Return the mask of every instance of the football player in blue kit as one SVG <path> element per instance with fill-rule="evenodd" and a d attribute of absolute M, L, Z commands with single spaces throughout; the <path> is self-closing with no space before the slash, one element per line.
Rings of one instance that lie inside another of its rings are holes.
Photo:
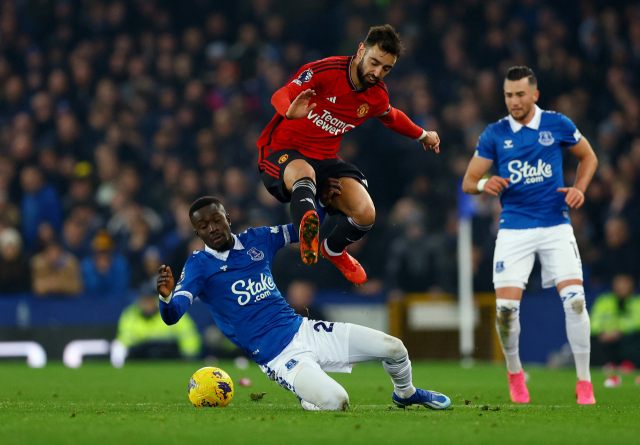
<path fill-rule="evenodd" d="M 161 266 L 157 283 L 161 316 L 168 325 L 176 323 L 188 309 L 195 298 L 200 298 L 209 309 L 218 327 L 233 343 L 244 350 L 271 379 L 298 396 L 303 408 L 309 410 L 347 410 L 350 400 L 345 389 L 329 376 L 325 372 L 350 372 L 354 363 L 369 361 L 381 361 L 394 386 L 392 400 L 398 406 L 420 405 L 437 410 L 446 409 L 452 403 L 448 397 L 438 392 L 413 387 L 411 363 L 402 341 L 379 331 L 353 324 L 311 320 L 296 314 L 283 297 L 274 282 L 271 270 L 276 252 L 287 244 L 300 242 L 292 224 L 271 227 L 251 228 L 237 236 L 231 232 L 231 221 L 221 202 L 213 197 L 202 197 L 194 202 L 189 213 L 196 234 L 205 244 L 204 250 L 194 251 L 187 260 L 177 285 L 169 267 Z M 328 204 L 333 196 L 340 193 L 340 182 L 332 177 L 325 185 L 321 193 L 321 203 Z"/>
<path fill-rule="evenodd" d="M 496 326 L 506 361 L 511 401 L 518 403 L 528 403 L 530 399 L 519 355 L 520 324 L 519 320 L 520 302 L 537 254 L 541 263 L 543 288 L 556 287 L 560 295 L 565 314 L 567 336 L 574 356 L 577 374 L 576 396 L 579 404 L 595 404 L 589 367 L 590 347 L 590 322 L 586 307 L 581 260 L 569 218 L 569 208 L 578 208 L 584 203 L 584 194 L 595 172 L 598 162 L 594 151 L 570 119 L 559 113 L 542 110 L 535 104 L 539 97 L 536 78 L 531 68 L 520 66 L 510 68 L 504 82 L 504 96 L 509 115 L 486 128 L 480 139 L 463 181 L 463 191 L 472 194 L 486 193 L 500 197 L 502 209 L 493 262 L 493 279 L 497 301 Z M 562 161 L 564 148 L 579 159 L 575 184 L 568 187 L 564 185 Z M 494 164 L 497 175 L 482 179 Z"/>

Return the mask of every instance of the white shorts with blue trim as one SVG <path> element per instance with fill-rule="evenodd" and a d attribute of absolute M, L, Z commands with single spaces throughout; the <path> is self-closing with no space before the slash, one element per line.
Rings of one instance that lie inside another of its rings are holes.
<path fill-rule="evenodd" d="M 535 255 L 538 255 L 542 268 L 542 287 L 547 288 L 557 286 L 560 282 L 572 279 L 583 279 L 582 263 L 571 224 L 561 224 L 556 226 L 527 229 L 499 229 L 494 253 L 493 268 L 493 276 L 494 288 L 511 287 L 517 287 L 525 289 L 534 264 Z"/>
<path fill-rule="evenodd" d="M 295 393 L 294 383 L 295 377 L 300 370 L 306 367 L 311 367 L 327 372 L 351 373 L 352 366 L 349 362 L 349 335 L 351 324 L 345 323 L 310 320 L 304 317 L 302 324 L 292 340 L 279 355 L 265 365 L 260 365 L 262 371 L 284 388 Z"/>

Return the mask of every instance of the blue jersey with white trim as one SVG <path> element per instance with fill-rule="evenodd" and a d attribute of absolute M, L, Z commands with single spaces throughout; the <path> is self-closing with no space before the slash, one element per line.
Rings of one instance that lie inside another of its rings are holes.
<path fill-rule="evenodd" d="M 500 196 L 502 207 L 500 222 L 500 228 L 513 229 L 523 229 L 553 226 L 570 222 L 565 194 L 557 191 L 558 187 L 564 187 L 562 161 L 564 148 L 570 148 L 580 141 L 582 136 L 572 121 L 564 115 L 551 111 L 542 111 L 536 105 L 536 113 L 532 122 L 523 127 L 509 116 L 489 126 L 481 136 L 474 155 L 494 161 L 498 176 L 510 179 L 509 187 L 504 189 Z"/>
<path fill-rule="evenodd" d="M 192 253 L 184 266 L 180 280 L 169 303 L 160 302 L 161 315 L 166 322 L 176 322 L 197 296 L 209 309 L 217 325 L 227 338 L 241 348 L 259 364 L 265 364 L 277 356 L 291 341 L 302 323 L 302 317 L 294 312 L 275 285 L 271 271 L 275 254 L 282 247 L 299 241 L 292 224 L 279 226 L 250 229 L 239 235 L 234 235 L 235 245 L 230 251 L 220 252 L 207 248 Z"/>

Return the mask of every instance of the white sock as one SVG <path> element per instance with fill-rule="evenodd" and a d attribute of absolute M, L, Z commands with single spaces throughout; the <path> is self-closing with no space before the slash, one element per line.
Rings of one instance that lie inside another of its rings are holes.
<path fill-rule="evenodd" d="M 323 242 L 326 253 L 331 256 L 338 256 L 342 254 L 342 252 L 338 253 L 336 253 L 329 249 L 327 242 L 327 240 L 326 238 Z"/>
<path fill-rule="evenodd" d="M 405 399 L 411 397 L 416 391 L 416 389 L 412 383 L 412 373 L 411 362 L 407 355 L 402 359 L 395 361 L 396 362 L 383 361 L 383 366 L 389 375 L 393 383 L 395 393 L 400 397 Z"/>
<path fill-rule="evenodd" d="M 589 370 L 590 358 L 590 321 L 586 306 L 584 289 L 582 285 L 571 285 L 562 289 L 560 293 L 565 313 L 567 337 L 573 353 L 575 361 L 578 380 L 582 380 L 591 381 L 590 368 Z"/>
<path fill-rule="evenodd" d="M 519 347 L 520 323 L 519 319 L 520 307 L 520 300 L 502 299 L 496 299 L 496 329 L 498 333 L 503 352 L 506 360 L 507 371 L 511 374 L 517 374 L 522 370 L 522 366 L 519 355 Z"/>

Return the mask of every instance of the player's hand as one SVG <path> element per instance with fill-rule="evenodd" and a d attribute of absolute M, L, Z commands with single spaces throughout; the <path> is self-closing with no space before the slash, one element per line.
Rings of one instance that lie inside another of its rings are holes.
<path fill-rule="evenodd" d="M 425 150 L 429 150 L 429 149 L 433 150 L 437 153 L 441 152 L 439 148 L 440 144 L 440 139 L 436 131 L 427 131 L 425 137 L 419 140 L 423 145 Z"/>
<path fill-rule="evenodd" d="M 510 178 L 503 178 L 499 176 L 494 175 L 486 182 L 483 190 L 489 194 L 494 196 L 498 196 L 504 189 L 509 187 Z"/>
<path fill-rule="evenodd" d="M 157 290 L 159 294 L 166 298 L 172 293 L 175 286 L 175 281 L 171 271 L 170 267 L 163 265 L 159 268 L 159 276 L 156 281 L 157 285 Z"/>
<path fill-rule="evenodd" d="M 570 208 L 580 208 L 584 202 L 585 198 L 583 193 L 579 190 L 573 187 L 563 187 L 557 189 L 557 191 L 566 194 L 565 201 Z"/>
<path fill-rule="evenodd" d="M 341 194 L 342 188 L 341 183 L 339 179 L 330 177 L 323 184 L 320 193 L 320 203 L 324 206 L 329 205 L 334 197 Z"/>
<path fill-rule="evenodd" d="M 316 103 L 309 105 L 310 100 L 316 95 L 315 90 L 307 89 L 298 95 L 298 96 L 291 104 L 285 116 L 289 119 L 298 119 L 306 117 L 309 113 L 312 110 L 316 107 Z"/>

